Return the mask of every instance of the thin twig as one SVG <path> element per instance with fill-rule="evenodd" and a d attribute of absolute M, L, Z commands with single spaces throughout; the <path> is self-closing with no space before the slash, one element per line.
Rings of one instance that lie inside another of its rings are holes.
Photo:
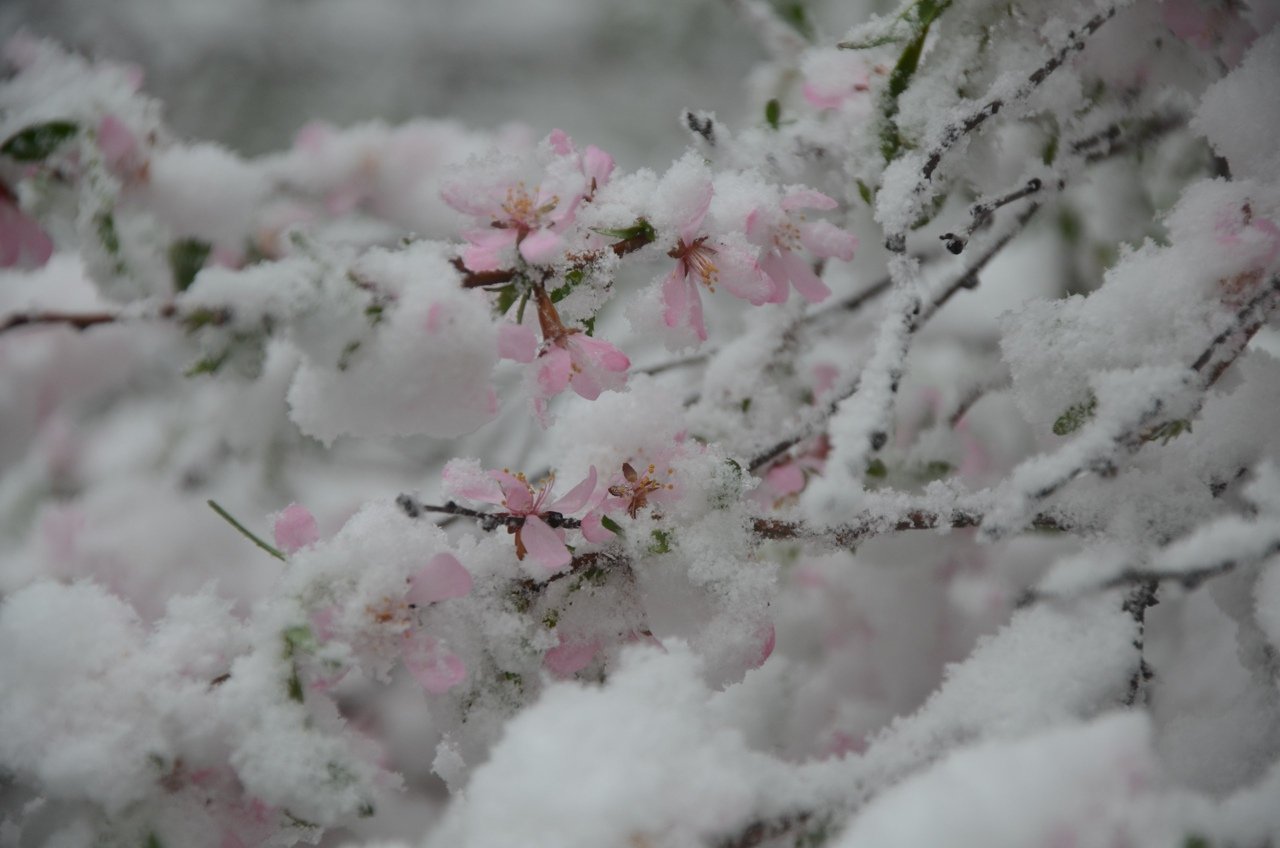
<path fill-rule="evenodd" d="M 210 499 L 206 502 L 214 511 L 234 528 L 256 545 L 270 555 L 282 561 L 287 561 L 286 555 L 276 548 L 270 545 L 249 530 L 214 500 Z"/>

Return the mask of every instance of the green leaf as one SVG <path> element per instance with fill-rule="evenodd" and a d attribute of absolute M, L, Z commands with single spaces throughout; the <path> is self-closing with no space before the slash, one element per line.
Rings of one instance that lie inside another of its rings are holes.
<path fill-rule="evenodd" d="M 497 290 L 497 299 L 495 303 L 495 312 L 500 316 L 505 315 L 516 301 L 519 296 L 519 292 L 517 287 L 513 282 Z"/>
<path fill-rule="evenodd" d="M 608 229 L 602 228 L 592 228 L 593 231 L 605 236 L 622 240 L 639 239 L 650 241 L 656 238 L 656 232 L 648 221 L 640 217 L 636 222 L 628 227 Z"/>
<path fill-rule="evenodd" d="M 867 463 L 866 476 L 878 479 L 882 479 L 887 476 L 888 470 L 886 466 L 882 460 L 878 458 L 874 458 Z"/>
<path fill-rule="evenodd" d="M 776 12 L 780 18 L 794 29 L 807 40 L 812 41 L 815 36 L 813 25 L 809 19 L 804 3 L 799 0 L 774 0 L 774 5 Z"/>
<path fill-rule="evenodd" d="M 1097 405 L 1097 399 L 1091 392 L 1086 400 L 1068 407 L 1055 421 L 1052 428 L 1053 433 L 1060 436 L 1068 435 L 1081 427 L 1094 416 Z"/>
<path fill-rule="evenodd" d="M 871 188 L 859 178 L 856 183 L 860 198 L 869 206 L 874 206 L 874 196 Z"/>
<path fill-rule="evenodd" d="M 203 267 L 211 249 L 210 243 L 194 238 L 176 240 L 169 248 L 168 257 L 176 291 L 182 292 L 188 289 L 198 273 Z"/>
<path fill-rule="evenodd" d="M 898 99 L 908 86 L 918 67 L 920 58 L 932 24 L 951 4 L 952 0 L 920 0 L 915 5 L 907 10 L 903 17 L 914 17 L 914 35 L 904 48 L 890 74 L 882 105 L 884 123 L 881 133 L 881 152 L 887 162 L 893 160 L 905 146 L 894 119 L 898 111 Z"/>
<path fill-rule="evenodd" d="M 25 162 L 41 162 L 77 133 L 80 127 L 74 121 L 56 120 L 27 127 L 11 136 L 0 146 L 0 152 L 18 161 Z"/>
<path fill-rule="evenodd" d="M 777 130 L 779 126 L 781 111 L 780 101 L 776 98 L 772 98 L 765 104 L 765 121 L 772 129 Z"/>
<path fill-rule="evenodd" d="M 601 523 L 604 528 L 618 535 L 622 535 L 624 531 L 622 527 L 615 521 L 607 515 L 601 516 Z"/>
<path fill-rule="evenodd" d="M 95 227 L 100 241 L 105 250 L 113 257 L 118 257 L 120 252 L 120 244 L 113 214 L 108 211 L 98 213 L 95 217 Z"/>
<path fill-rule="evenodd" d="M 204 357 L 198 360 L 184 372 L 184 376 L 188 378 L 207 374 L 214 374 L 226 363 L 230 356 L 230 350 L 225 350 L 217 354 Z"/>
<path fill-rule="evenodd" d="M 649 554 L 659 555 L 669 553 L 671 549 L 671 537 L 668 532 L 658 529 L 651 531 L 651 537 L 653 541 L 648 550 Z"/>

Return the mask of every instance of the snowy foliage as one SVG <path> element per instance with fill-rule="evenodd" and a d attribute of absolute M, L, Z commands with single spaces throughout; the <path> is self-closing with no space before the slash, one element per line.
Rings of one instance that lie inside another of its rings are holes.
<path fill-rule="evenodd" d="M 553 125 L 477 129 L 449 119 L 303 125 L 290 149 L 255 156 L 180 137 L 135 65 L 79 54 L 27 30 L 6 42 L 0 84 L 0 848 L 39 846 L 630 846 L 1266 846 L 1280 838 L 1280 360 L 1280 97 L 1280 7 L 1264 0 L 907 0 L 897 7 L 861 2 L 862 22 L 832 32 L 802 3 L 728 0 L 764 51 L 735 122 L 689 103 L 687 148 L 671 162 L 637 162 Z M 528 7 L 533 24 L 569 26 L 551 0 Z"/>

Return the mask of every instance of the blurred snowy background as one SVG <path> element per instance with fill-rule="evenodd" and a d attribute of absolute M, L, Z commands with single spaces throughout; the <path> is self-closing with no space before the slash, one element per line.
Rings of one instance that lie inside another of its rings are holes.
<path fill-rule="evenodd" d="M 725 0 L 673 0 L 640 3 L 615 0 L 121 0 L 5 0 L 0 3 L 0 37 L 24 29 L 96 55 L 140 63 L 145 72 L 145 89 L 166 104 L 169 124 L 188 137 L 219 141 L 249 155 L 287 147 L 297 129 L 312 118 L 343 124 L 378 118 L 394 124 L 415 116 L 456 118 L 478 130 L 514 121 L 529 125 L 539 136 L 556 125 L 615 154 L 623 167 L 664 166 L 682 151 L 689 137 L 678 121 L 682 109 L 710 109 L 735 125 L 753 100 L 742 96 L 753 66 L 764 57 L 758 41 Z M 816 1 L 803 5 L 804 23 L 833 36 L 886 3 Z M 793 15 L 799 4 L 778 0 Z"/>

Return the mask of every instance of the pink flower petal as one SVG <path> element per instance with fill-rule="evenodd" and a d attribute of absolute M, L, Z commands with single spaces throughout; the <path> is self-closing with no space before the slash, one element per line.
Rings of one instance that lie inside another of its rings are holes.
<path fill-rule="evenodd" d="M 536 356 L 538 344 L 538 337 L 534 330 L 528 326 L 507 323 L 500 326 L 498 334 L 498 348 L 500 357 L 525 363 L 532 362 Z"/>
<path fill-rule="evenodd" d="M 784 211 L 791 211 L 797 209 L 815 209 L 825 211 L 838 207 L 837 201 L 827 195 L 812 189 L 797 189 L 787 193 L 782 199 L 780 205 Z"/>
<path fill-rule="evenodd" d="M 755 251 L 747 249 L 741 245 L 721 243 L 717 245 L 716 263 L 720 273 L 719 282 L 731 293 L 740 298 L 747 300 L 754 305 L 761 305 L 769 301 L 775 292 L 775 285 L 763 271 L 757 261 Z"/>
<path fill-rule="evenodd" d="M 766 474 L 765 481 L 777 496 L 785 496 L 797 493 L 805 488 L 805 477 L 802 469 L 795 463 L 789 462 L 774 467 Z"/>
<path fill-rule="evenodd" d="M 504 496 L 500 485 L 489 473 L 482 470 L 477 462 L 471 460 L 453 459 L 446 464 L 441 475 L 446 493 L 452 497 L 459 497 L 475 501 L 497 504 L 502 502 Z"/>
<path fill-rule="evenodd" d="M 557 154 L 563 156 L 571 155 L 574 151 L 574 149 L 571 138 L 562 130 L 557 128 L 552 130 L 546 140 L 553 151 Z"/>
<path fill-rule="evenodd" d="M 509 511 L 518 514 L 527 513 L 534 505 L 534 496 L 528 484 L 523 480 L 509 472 L 495 470 L 488 472 L 489 476 L 498 482 L 502 491 L 502 501 Z"/>
<path fill-rule="evenodd" d="M 274 524 L 274 536 L 277 547 L 287 553 L 293 553 L 319 540 L 319 532 L 315 517 L 304 507 L 295 503 L 290 505 L 277 515 Z"/>
<path fill-rule="evenodd" d="M 682 266 L 678 264 L 664 280 L 662 286 L 662 295 L 664 306 L 664 321 L 668 327 L 677 328 L 688 327 L 694 329 L 699 339 L 705 341 L 707 337 L 706 327 L 703 321 L 700 297 L 696 283 L 686 278 Z"/>
<path fill-rule="evenodd" d="M 607 542 L 615 537 L 615 533 L 602 525 L 603 514 L 599 509 L 590 511 L 581 521 L 581 533 L 588 542 L 599 544 Z"/>
<path fill-rule="evenodd" d="M 560 678 L 567 678 L 591 664 L 601 647 L 600 643 L 596 641 L 585 642 L 565 641 L 562 636 L 560 645 L 549 650 L 544 657 L 543 666 Z"/>
<path fill-rule="evenodd" d="M 108 114 L 99 123 L 97 133 L 98 144 L 108 168 L 119 173 L 128 167 L 137 151 L 137 139 L 129 128 L 121 121 L 113 115 Z"/>
<path fill-rule="evenodd" d="M 551 571 L 559 571 L 571 564 L 572 558 L 565 544 L 552 528 L 535 515 L 529 515 L 525 517 L 520 537 L 527 552 L 545 568 Z"/>
<path fill-rule="evenodd" d="M 825 221 L 815 221 L 801 226 L 800 235 L 802 244 L 816 256 L 825 258 L 834 257 L 847 261 L 852 260 L 857 244 L 857 237 Z"/>
<path fill-rule="evenodd" d="M 597 473 L 595 467 L 591 466 L 586 477 L 562 497 L 546 507 L 546 511 L 554 511 L 569 514 L 576 512 L 583 507 L 594 493 L 597 485 Z"/>
<path fill-rule="evenodd" d="M 771 623 L 761 627 L 757 634 L 760 641 L 760 645 L 758 654 L 751 667 L 756 668 L 760 667 L 771 655 L 775 647 L 776 641 L 776 631 L 775 626 Z"/>
<path fill-rule="evenodd" d="M 565 247 L 565 241 L 559 235 L 549 229 L 542 229 L 530 234 L 519 243 L 519 251 L 526 261 L 536 264 L 545 264 L 557 258 L 562 254 Z"/>
<path fill-rule="evenodd" d="M 487 232 L 482 236 L 476 235 L 473 241 L 470 233 L 467 238 L 473 242 L 463 251 L 463 263 L 471 271 L 499 270 L 505 263 L 505 251 L 514 244 L 518 234 L 513 230 L 500 229 Z"/>
<path fill-rule="evenodd" d="M 687 244 L 692 243 L 698 236 L 699 229 L 709 209 L 714 190 L 712 182 L 707 179 L 700 182 L 693 190 L 685 207 L 687 211 L 677 227 L 679 236 Z"/>
<path fill-rule="evenodd" d="M 442 694 L 462 682 L 466 676 L 466 667 L 461 659 L 444 648 L 433 638 L 424 634 L 406 634 L 402 642 L 402 659 L 407 669 L 426 692 L 433 694 Z"/>
<path fill-rule="evenodd" d="M 537 373 L 537 381 L 540 393 L 545 397 L 552 397 L 562 392 L 568 385 L 572 370 L 572 364 L 570 354 L 560 346 L 552 346 L 540 359 L 540 366 Z"/>
<path fill-rule="evenodd" d="M 313 633 L 318 641 L 325 642 L 333 637 L 335 630 L 335 625 L 340 609 L 335 605 L 330 605 L 313 611 L 308 619 Z"/>
<path fill-rule="evenodd" d="M 467 596 L 471 592 L 473 585 L 472 577 L 456 557 L 449 553 L 443 552 L 436 555 L 410 579 L 410 588 L 406 598 L 409 603 L 424 606 L 440 601 Z"/>
<path fill-rule="evenodd" d="M 589 184 L 593 181 L 597 187 L 603 186 L 608 182 L 615 165 L 614 157 L 597 147 L 589 145 L 584 152 L 583 161 L 583 173 L 587 177 Z"/>
<path fill-rule="evenodd" d="M 780 261 L 786 269 L 788 276 L 798 292 L 810 303 L 818 303 L 824 300 L 831 294 L 831 290 L 826 285 L 814 272 L 809 264 L 794 252 L 786 251 L 780 255 Z"/>
<path fill-rule="evenodd" d="M 763 256 L 760 262 L 761 269 L 774 285 L 774 292 L 770 299 L 771 303 L 781 303 L 787 301 L 790 291 L 790 277 L 779 253 L 775 250 L 771 250 Z"/>

